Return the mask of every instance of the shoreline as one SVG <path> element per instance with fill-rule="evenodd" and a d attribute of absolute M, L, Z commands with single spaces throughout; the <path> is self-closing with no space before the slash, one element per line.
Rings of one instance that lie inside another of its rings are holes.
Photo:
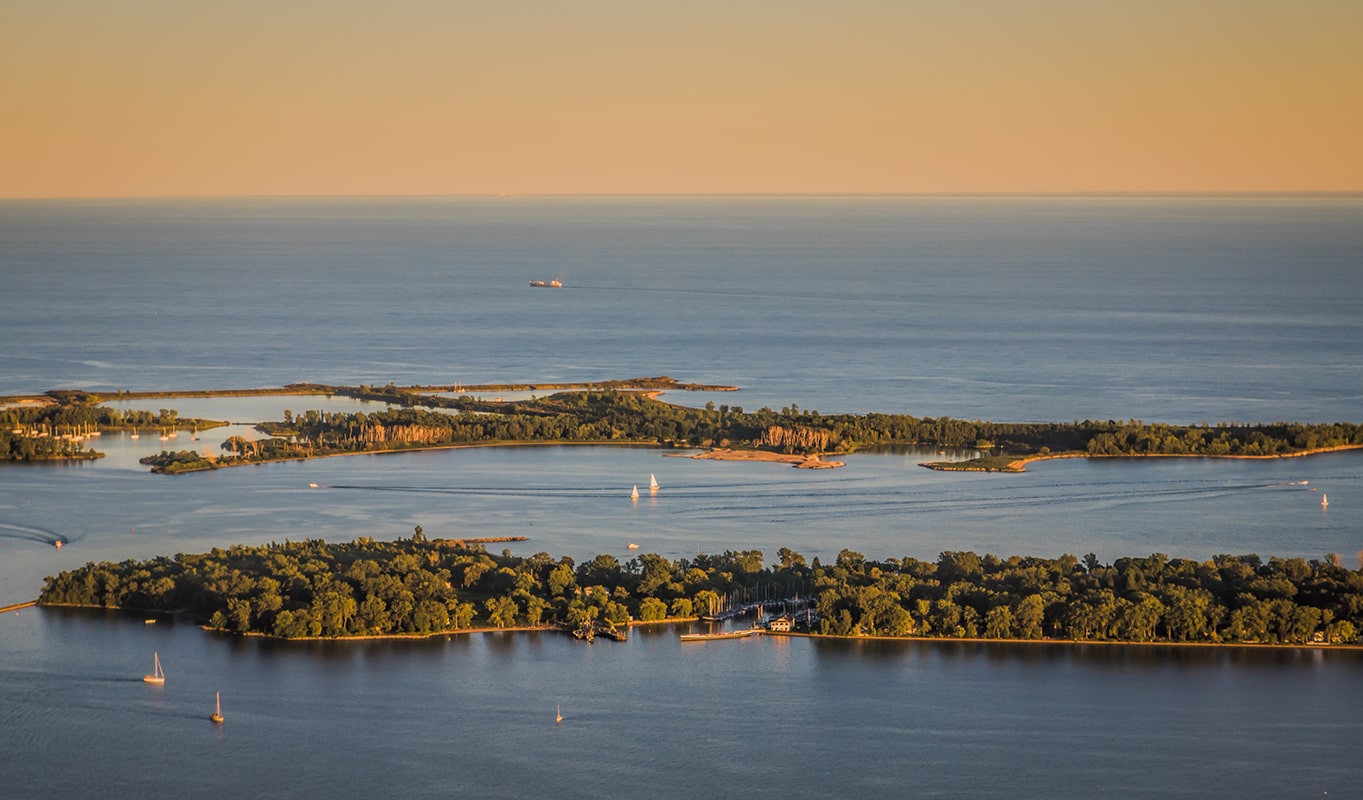
<path fill-rule="evenodd" d="M 1023 473 L 1028 464 L 1060 459 L 1162 459 L 1191 458 L 1245 460 L 1267 460 L 1297 458 L 1329 453 L 1363 450 L 1363 443 L 1316 448 L 1288 453 L 1263 455 L 1231 454 L 1218 455 L 1189 453 L 1177 454 L 1147 453 L 1100 455 L 1078 452 L 1052 453 L 1022 456 L 1010 461 L 1003 467 L 968 466 L 971 462 L 920 462 L 919 466 L 936 471 Z"/>
<path fill-rule="evenodd" d="M 322 636 L 285 638 L 262 632 L 251 632 L 241 633 L 212 628 L 206 625 L 198 625 L 199 629 L 207 633 L 252 638 L 259 638 L 282 642 L 327 642 L 331 641 L 350 642 L 419 639 L 492 633 L 559 633 L 572 636 L 572 632 L 562 626 L 550 625 L 522 625 L 502 627 L 473 627 L 426 633 L 373 634 L 328 637 Z M 687 624 L 698 621 L 700 617 L 687 617 L 658 620 L 630 620 L 622 625 L 627 628 L 676 624 Z M 57 604 L 40 604 L 61 607 L 99 609 L 104 607 Z M 36 601 L 30 601 L 29 605 L 41 605 Z M 124 610 L 120 609 L 102 609 L 107 610 Z"/>
<path fill-rule="evenodd" d="M 665 445 L 660 445 L 650 442 L 597 441 L 534 441 L 520 442 L 503 442 L 455 443 L 428 445 L 377 450 L 361 450 L 245 461 L 235 461 L 228 463 L 216 463 L 219 459 L 215 457 L 211 466 L 195 467 L 160 473 L 156 469 L 148 470 L 154 474 L 177 475 L 231 468 L 291 462 L 303 462 L 326 458 L 371 455 L 382 455 L 440 450 L 490 447 L 595 446 L 633 447 L 667 449 Z"/>
<path fill-rule="evenodd" d="M 1042 638 L 1036 639 L 961 637 L 860 635 L 839 635 L 764 630 L 761 635 L 816 640 L 894 642 L 917 642 L 930 644 L 963 643 L 990 645 L 1030 645 L 1071 647 L 1075 646 L 1134 647 L 1146 648 L 1157 647 L 1220 649 L 1363 651 L 1363 644 L 1316 642 L 1292 643 L 1236 642 L 1119 641 L 1115 640 Z M 426 633 L 409 633 L 285 638 L 262 632 L 235 632 L 198 625 L 199 630 L 209 634 L 269 640 L 279 642 L 357 642 L 395 640 L 422 640 L 443 637 L 493 633 L 560 633 L 571 636 L 571 632 L 559 626 L 550 625 L 464 628 Z M 148 614 L 166 615 L 173 613 L 150 609 L 118 608 L 75 604 L 43 603 L 36 600 L 0 609 L 4 611 L 33 607 L 40 608 L 65 608 L 112 612 L 134 612 Z M 693 623 L 701 618 L 690 617 L 648 621 L 631 620 L 624 624 L 625 628 Z"/>
<path fill-rule="evenodd" d="M 1051 638 L 1029 639 L 1004 638 L 859 635 L 840 635 L 766 631 L 763 635 L 786 636 L 817 640 L 909 642 L 939 643 L 954 642 L 985 644 L 1067 646 L 1160 647 L 1193 648 L 1236 648 L 1278 650 L 1294 649 L 1363 651 L 1363 644 L 1352 644 L 1319 642 L 1297 643 L 1148 641 L 1144 642 L 1088 639 L 1057 639 Z"/>
<path fill-rule="evenodd" d="M 690 450 L 701 449 L 696 447 L 681 448 L 645 441 L 634 442 L 602 440 L 598 441 L 551 441 L 455 443 L 427 445 L 377 450 L 361 450 L 300 456 L 221 463 L 215 458 L 211 466 L 196 467 L 167 472 L 150 471 L 160 474 L 177 475 L 221 469 L 289 462 L 302 462 L 325 458 L 370 455 L 379 455 L 453 449 L 465 449 L 491 447 L 534 447 L 557 446 L 567 447 L 588 446 L 634 447 L 664 450 Z M 767 463 L 786 463 L 800 469 L 833 469 L 845 466 L 845 462 L 823 460 L 824 454 L 801 455 L 776 453 L 762 450 L 738 450 L 727 448 L 711 448 L 700 453 L 667 453 L 665 457 L 686 458 L 705 460 L 760 462 Z"/>
<path fill-rule="evenodd" d="M 60 401 L 52 392 L 63 395 L 82 394 L 97 398 L 96 404 L 122 400 L 183 399 L 302 395 L 307 396 L 338 396 L 359 397 L 362 387 L 309 383 L 298 383 L 275 387 L 223 389 L 130 391 L 121 389 L 108 392 L 78 390 L 52 390 L 48 393 L 6 395 L 0 396 L 0 405 L 13 404 L 56 404 Z M 418 394 L 429 393 L 465 394 L 495 392 L 557 391 L 585 389 L 645 391 L 659 393 L 670 391 L 737 392 L 739 387 L 727 385 L 686 383 L 664 378 L 640 378 L 617 380 L 552 383 L 506 383 L 484 384 L 422 385 L 394 387 L 399 390 Z"/>

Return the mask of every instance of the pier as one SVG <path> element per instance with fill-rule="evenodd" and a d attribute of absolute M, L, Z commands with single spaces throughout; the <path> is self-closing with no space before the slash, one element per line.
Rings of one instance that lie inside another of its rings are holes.
<path fill-rule="evenodd" d="M 601 636 L 616 641 L 627 641 L 627 628 L 618 628 L 610 623 L 603 623 L 595 621 L 591 621 L 569 631 L 573 637 L 588 643 L 593 643 L 596 636 Z"/>

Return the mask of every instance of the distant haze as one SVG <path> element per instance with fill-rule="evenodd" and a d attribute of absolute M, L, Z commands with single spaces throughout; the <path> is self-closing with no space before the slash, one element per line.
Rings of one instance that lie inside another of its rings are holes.
<path fill-rule="evenodd" d="M 1152 0 L 1135 4 L 1070 0 L 934 2 L 903 0 L 699 2 L 423 0 L 334 3 L 9 0 L 0 16 L 0 197 L 69 197 L 212 195 L 1340 191 L 1363 191 L 1363 3 L 1353 0 Z"/>

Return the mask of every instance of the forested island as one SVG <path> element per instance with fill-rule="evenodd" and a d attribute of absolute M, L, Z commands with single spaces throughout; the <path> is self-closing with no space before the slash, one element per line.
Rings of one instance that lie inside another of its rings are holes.
<path fill-rule="evenodd" d="M 363 537 L 342 545 L 310 540 L 116 563 L 93 563 L 46 579 L 39 603 L 188 613 L 211 629 L 289 639 L 441 634 L 480 628 L 573 627 L 595 622 L 613 625 L 689 619 L 733 602 L 801 596 L 815 601 L 805 629 L 812 635 L 1243 644 L 1356 644 L 1363 624 L 1363 569 L 1348 570 L 1333 553 L 1320 560 L 1222 555 L 1201 562 L 1156 554 L 1103 564 L 1093 554 L 1046 559 L 943 551 L 935 562 L 902 557 L 874 560 L 846 549 L 829 565 L 782 547 L 771 565 L 756 549 L 672 560 L 651 553 L 622 562 L 607 554 L 578 565 L 568 557 L 492 555 L 481 544 L 459 539 L 428 539 L 418 525 L 412 537 L 389 542 Z"/>
<path fill-rule="evenodd" d="M 807 456 L 847 453 L 889 445 L 913 445 L 979 451 L 977 459 L 924 464 L 935 469 L 1021 471 L 1030 460 L 1065 457 L 1192 456 L 1257 458 L 1294 456 L 1363 446 L 1363 427 L 1355 423 L 1207 423 L 1185 426 L 1129 420 L 1087 420 L 1064 423 L 1005 423 L 878 413 L 825 415 L 795 406 L 747 411 L 741 406 L 708 402 L 702 409 L 658 401 L 654 395 L 663 390 L 733 390 L 729 387 L 682 384 L 663 376 L 590 384 L 588 388 L 513 401 L 485 400 L 462 387 L 332 386 L 296 383 L 272 393 L 335 395 L 385 402 L 391 407 L 375 412 L 285 411 L 283 418 L 258 424 L 261 437 L 233 436 L 222 444 L 222 452 L 168 451 L 142 459 L 157 472 L 175 473 L 263 462 L 361 453 L 471 445 L 581 443 L 727 449 Z M 191 426 L 167 408 L 158 413 L 116 411 L 96 405 L 105 398 L 85 392 L 52 392 L 50 405 L 0 409 L 0 458 L 90 457 L 37 432 L 94 426 L 96 430 Z M 552 386 L 507 384 L 497 389 L 542 391 Z M 168 393 L 178 396 L 212 396 L 216 393 Z M 262 389 L 217 394 L 269 393 Z M 193 420 L 200 427 L 223 423 Z"/>
<path fill-rule="evenodd" d="M 707 404 L 703 409 L 664 403 L 645 392 L 613 390 L 555 393 L 543 398 L 510 402 L 487 401 L 475 398 L 418 396 L 402 390 L 385 398 L 401 407 L 369 413 L 307 411 L 257 426 L 266 438 L 233 437 L 223 444 L 224 455 L 208 459 L 191 453 L 165 453 L 148 461 L 156 468 L 200 468 L 342 454 L 463 445 L 523 443 L 598 443 L 765 451 L 795 455 L 839 454 L 888 445 L 914 445 L 979 450 L 985 455 L 969 461 L 928 464 L 931 468 L 1021 471 L 1027 459 L 1073 456 L 1096 457 L 1167 455 L 1226 457 L 1278 457 L 1363 446 L 1363 426 L 1351 423 L 1315 424 L 1288 423 L 1182 426 L 1136 421 L 1087 421 L 1068 423 L 1000 423 L 886 414 L 832 415 L 792 407 L 746 411 L 740 406 Z"/>

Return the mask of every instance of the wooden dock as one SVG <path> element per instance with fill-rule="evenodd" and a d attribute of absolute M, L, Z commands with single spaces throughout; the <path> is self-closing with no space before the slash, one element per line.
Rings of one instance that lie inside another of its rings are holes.
<path fill-rule="evenodd" d="M 593 621 L 568 631 L 573 637 L 588 643 L 593 643 L 596 636 L 600 636 L 622 642 L 627 640 L 627 628 L 618 628 L 608 623 L 602 623 Z"/>

